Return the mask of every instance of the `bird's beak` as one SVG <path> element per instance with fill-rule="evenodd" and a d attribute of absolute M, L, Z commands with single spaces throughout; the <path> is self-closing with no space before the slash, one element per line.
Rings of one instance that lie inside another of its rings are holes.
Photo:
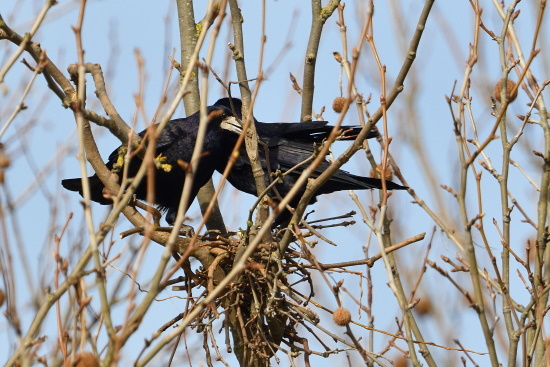
<path fill-rule="evenodd" d="M 242 134 L 242 128 L 235 116 L 229 116 L 222 120 L 221 125 L 220 123 L 220 128 L 223 129 L 230 131 L 238 135 Z"/>

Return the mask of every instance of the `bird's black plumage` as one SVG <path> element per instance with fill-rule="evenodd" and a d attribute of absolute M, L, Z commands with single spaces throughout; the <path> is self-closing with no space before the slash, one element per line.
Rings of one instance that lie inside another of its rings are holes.
<path fill-rule="evenodd" d="M 320 143 L 329 136 L 333 128 L 325 121 L 293 123 L 265 123 L 254 120 L 260 143 L 258 147 L 261 163 L 265 173 L 265 181 L 268 186 L 275 178 L 269 174 L 279 170 L 283 173 L 312 156 L 315 150 L 314 143 Z M 355 175 L 339 169 L 314 195 L 310 203 L 316 202 L 317 196 L 343 190 L 382 189 L 382 183 L 380 179 Z M 232 185 L 239 190 L 257 196 L 256 186 L 250 162 L 243 144 L 240 154 L 227 178 Z M 295 184 L 303 170 L 302 167 L 285 176 L 282 183 L 276 184 L 275 189 L 281 196 L 285 196 Z M 229 109 L 234 108 L 234 114 L 241 118 L 242 101 L 233 97 L 233 107 L 228 97 L 217 101 L 215 105 L 223 105 Z M 357 126 L 342 126 L 340 140 L 353 140 L 362 129 Z M 329 167 L 330 163 L 324 159 L 316 168 L 311 177 L 316 178 Z M 276 220 L 275 225 L 287 222 L 290 218 L 290 212 L 282 212 Z M 387 180 L 386 185 L 388 190 L 406 189 L 406 187 Z M 291 201 L 290 205 L 295 207 L 305 190 L 305 184 L 297 196 Z M 226 165 L 224 161 L 216 168 L 219 172 L 223 172 Z M 378 136 L 376 132 L 371 132 L 368 138 Z M 270 192 L 270 196 L 274 196 L 275 192 Z"/>
<path fill-rule="evenodd" d="M 185 171 L 176 161 L 181 160 L 189 164 L 197 138 L 200 116 L 198 112 L 186 118 L 176 119 L 169 122 L 161 133 L 156 142 L 156 157 L 162 157 L 156 161 L 164 165 L 155 170 L 155 204 L 162 210 L 167 210 L 166 221 L 171 224 L 175 219 L 185 179 Z M 227 138 L 232 138 L 236 135 L 226 129 L 227 124 L 235 125 L 237 122 L 230 109 L 222 105 L 215 105 L 208 108 L 209 121 L 202 154 L 198 163 L 193 165 L 194 179 L 191 192 L 190 202 L 194 199 L 200 188 L 212 177 L 215 167 L 223 165 L 235 145 L 227 144 Z M 103 205 L 112 204 L 112 200 L 105 197 L 103 192 L 104 186 L 96 174 L 89 178 L 91 190 L 91 199 Z M 63 187 L 69 190 L 79 192 L 82 196 L 82 183 L 80 178 L 62 180 Z M 136 156 L 130 162 L 128 168 L 128 174 L 130 178 L 135 176 L 143 160 Z M 134 193 L 138 199 L 145 200 L 147 195 L 147 179 L 144 178 Z M 118 149 L 111 153 L 106 164 L 111 171 L 117 162 L 123 162 Z M 143 130 L 139 135 L 143 138 L 147 130 Z M 121 169 L 118 177 L 122 175 Z"/>
<path fill-rule="evenodd" d="M 156 160 L 165 165 L 155 170 L 155 204 L 162 210 L 167 210 L 166 221 L 171 224 L 175 219 L 185 179 L 185 172 L 176 161 L 180 160 L 189 163 L 196 141 L 201 116 L 197 113 L 189 117 L 170 121 L 160 135 L 156 142 L 156 156 L 162 158 Z M 259 139 L 259 150 L 261 163 L 265 172 L 265 181 L 268 186 L 274 178 L 272 173 L 279 171 L 283 173 L 312 156 L 315 151 L 315 144 L 319 144 L 330 135 L 333 128 L 325 121 L 294 123 L 265 123 L 254 120 Z M 229 98 L 223 98 L 208 108 L 210 120 L 204 142 L 203 151 L 198 163 L 193 164 L 194 179 L 191 192 L 191 201 L 216 170 L 223 173 L 239 135 L 242 130 L 235 116 L 241 118 L 242 101 L 234 98 L 232 107 Z M 319 195 L 345 190 L 355 190 L 381 188 L 383 183 L 380 179 L 358 176 L 339 169 L 315 194 L 310 203 L 314 203 Z M 257 196 L 256 187 L 251 165 L 243 144 L 240 150 L 240 154 L 228 176 L 228 181 L 238 190 Z M 283 182 L 276 185 L 269 195 L 274 197 L 287 195 L 304 169 L 301 167 L 284 177 Z M 104 186 L 96 175 L 89 177 L 92 200 L 104 205 L 111 204 L 112 200 L 104 196 Z M 339 140 L 353 140 L 362 129 L 357 126 L 342 126 Z M 62 180 L 63 187 L 69 190 L 79 192 L 82 196 L 82 184 L 80 178 Z M 106 164 L 109 169 L 113 170 L 117 164 L 121 173 L 120 163 L 124 162 L 118 149 L 111 153 Z M 129 162 L 128 173 L 130 178 L 135 176 L 142 162 L 137 156 Z M 143 179 L 135 192 L 137 199 L 145 200 L 147 195 L 147 179 Z M 317 177 L 329 167 L 330 163 L 324 159 L 317 167 L 311 177 Z M 275 224 L 285 223 L 290 219 L 289 212 L 283 212 L 278 217 Z M 387 189 L 407 189 L 405 187 L 386 180 Z M 295 206 L 306 189 L 304 185 L 290 205 Z M 367 138 L 378 136 L 373 131 Z M 146 131 L 142 131 L 139 135 L 144 138 Z"/>

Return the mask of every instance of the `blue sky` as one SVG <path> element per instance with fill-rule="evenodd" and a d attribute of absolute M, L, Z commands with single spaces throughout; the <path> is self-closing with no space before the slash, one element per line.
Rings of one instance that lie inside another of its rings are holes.
<path fill-rule="evenodd" d="M 33 282 L 43 288 L 53 285 L 53 235 L 59 233 L 70 211 L 75 215 L 61 244 L 63 256 L 77 258 L 78 254 L 67 253 L 80 238 L 85 247 L 80 197 L 59 190 L 60 179 L 79 175 L 74 117 L 48 90 L 43 79 L 39 77 L 25 103 L 29 108 L 18 115 L 2 141 L 12 161 L 1 198 L 3 207 L 8 202 L 18 202 L 17 210 L 6 217 L 10 227 L 16 223 L 21 230 L 17 237 L 8 232 L 2 240 L 25 252 L 28 266 L 15 259 L 15 268 L 23 282 L 26 267 Z M 452 196 L 441 188 L 436 196 L 431 181 L 458 189 L 459 166 L 452 120 L 445 97 L 451 94 L 455 80 L 460 84 L 473 35 L 473 14 L 468 1 L 440 1 L 435 4 L 405 89 L 388 113 L 388 133 L 393 137 L 391 151 L 409 184 L 433 210 L 446 209 L 438 214 L 460 232 L 458 208 Z M 111 99 L 122 117 L 132 122 L 139 79 L 135 53 L 143 57 L 145 76 L 144 103 L 145 117 L 150 120 L 155 112 L 168 76 L 169 54 L 179 60 L 179 41 L 175 2 L 120 1 L 89 1 L 86 9 L 83 37 L 86 61 L 101 64 Z M 266 44 L 263 70 L 268 72 L 261 86 L 254 110 L 257 119 L 263 121 L 299 121 L 301 99 L 292 88 L 288 74 L 293 73 L 301 85 L 304 53 L 309 33 L 310 11 L 305 1 L 267 1 Z M 479 327 L 474 312 L 465 305 L 460 296 L 434 271 L 428 271 L 421 288 L 446 307 L 421 323 L 427 340 L 448 345 L 457 334 L 466 348 L 484 352 L 485 346 L 481 339 L 471 338 L 471 331 Z M 375 1 L 374 38 L 381 61 L 387 68 L 387 81 L 390 86 L 400 68 L 423 3 L 417 0 Z M 394 243 L 426 231 L 426 240 L 402 250 L 397 258 L 403 273 L 411 276 L 405 288 L 411 290 L 435 223 L 403 191 L 391 197 L 390 211 L 395 222 Z M 480 57 L 471 79 L 473 112 L 481 140 L 486 137 L 495 120 L 490 114 L 492 88 L 501 74 L 497 44 L 482 32 L 480 44 Z M 76 61 L 75 42 L 71 26 L 76 24 L 79 2 L 60 2 L 49 14 L 35 38 L 62 71 Z M 337 13 L 326 22 L 318 57 L 314 110 L 326 106 L 324 119 L 335 122 L 338 116 L 330 107 L 333 99 L 339 95 L 340 67 L 331 54 L 342 49 Z M 341 245 L 336 249 L 324 243 L 314 249 L 321 262 L 347 261 L 362 258 L 369 231 L 357 214 L 352 228 L 325 230 L 324 235 Z M 395 331 L 394 317 L 400 313 L 389 288 L 382 262 L 373 267 L 376 328 Z M 243 2 L 246 63 L 249 77 L 254 77 L 257 71 L 261 29 L 261 2 Z M 135 358 L 144 338 L 182 309 L 180 301 L 173 299 L 155 305 L 138 334 L 129 341 L 136 344 L 122 356 L 129 361 Z M 6 121 L 31 74 L 22 64 L 16 63 L 0 88 L 0 124 Z M 540 127 L 527 125 L 524 138 L 511 155 L 536 182 L 540 181 L 540 162 L 528 152 L 543 149 Z M 372 94 L 369 112 L 373 112 L 379 107 L 380 77 L 372 54 L 365 44 L 356 81 L 358 90 L 366 96 Z M 21 34 L 27 30 L 42 6 L 42 2 L 9 0 L 0 3 L 0 12 L 11 27 Z M 226 223 L 232 230 L 244 226 L 248 209 L 254 199 L 227 186 L 220 201 Z M 500 253 L 498 232 L 489 224 L 492 218 L 501 219 L 498 184 L 487 172 L 482 173 L 488 233 L 495 252 Z M 511 167 L 510 189 L 532 219 L 536 218 L 536 193 L 515 167 Z M 322 197 L 312 208 L 322 217 L 342 214 L 355 208 L 347 192 Z M 356 44 L 365 11 L 362 1 L 348 1 L 345 9 L 349 48 Z M 533 32 L 534 13 L 530 2 L 523 2 L 516 26 L 523 45 L 529 47 Z M 521 254 L 527 238 L 533 238 L 535 232 L 526 224 L 519 223 L 523 217 L 514 209 L 512 243 Z M 435 230 L 430 259 L 438 262 L 440 253 L 455 259 L 457 249 L 441 231 Z M 222 76 L 227 60 L 227 20 L 221 30 L 212 67 Z M 521 93 L 509 110 L 509 133 L 514 135 L 521 123 L 513 115 L 526 113 L 527 96 Z M 99 149 L 105 158 L 120 143 L 100 127 L 95 129 Z M 116 242 L 113 251 L 122 253 L 139 242 L 139 238 L 118 241 L 118 234 L 130 225 L 122 217 L 113 235 Z M 19 294 L 23 329 L 30 323 L 32 314 L 31 293 L 21 290 Z M 343 169 L 367 176 L 370 166 L 360 151 Z M 484 1 L 484 23 L 498 34 L 502 26 L 490 2 Z M 16 343 L 14 332 L 0 332 L 0 356 L 6 355 Z M 547 80 L 549 54 L 544 52 L 532 65 L 535 74 Z M 55 316 L 52 311 L 42 331 L 50 336 L 46 344 L 53 347 L 56 337 Z M 500 143 L 496 141 L 485 150 L 496 168 L 500 169 Z M 88 108 L 104 114 L 93 93 L 93 82 L 88 79 Z M 220 85 L 211 77 L 209 91 L 209 104 L 222 97 Z M 53 168 L 46 171 L 43 188 L 32 190 L 38 172 L 50 163 Z M 162 249 L 149 246 L 147 260 L 153 270 Z M 0 42 L 0 67 L 16 48 Z M 440 361 L 455 361 L 448 351 L 431 349 Z M 314 365 L 345 363 L 345 354 L 332 360 L 316 359 Z M 360 292 L 357 278 L 342 275 L 348 288 Z M 96 224 L 106 215 L 107 208 L 95 205 L 93 210 Z M 200 335 L 188 332 L 188 343 L 196 343 L 199 354 L 202 343 Z M 357 192 L 364 205 L 371 203 L 372 192 Z M 524 286 L 514 277 L 513 288 L 521 299 Z M 422 143 L 426 161 L 422 164 L 414 141 Z M 204 2 L 198 2 L 194 10 L 199 20 L 204 14 Z M 345 124 L 357 124 L 356 111 L 346 115 Z M 336 302 L 329 295 L 319 297 L 332 310 Z M 386 339 L 376 335 L 375 350 L 383 349 Z M 441 324 L 457 333 L 450 336 L 437 331 Z M 147 122 L 139 113 L 136 130 L 142 130 Z M 201 214 L 195 204 L 188 213 L 198 220 Z M 334 144 L 334 154 L 342 152 L 348 144 Z M 140 271 L 140 281 L 147 285 L 148 271 Z M 465 287 L 472 285 L 465 275 L 457 274 Z M 491 267 L 488 258 L 481 256 L 481 267 Z M 477 197 L 473 194 L 468 197 L 471 209 L 476 203 Z M 318 293 L 331 293 L 320 281 Z M 234 69 L 230 64 L 229 80 L 236 80 Z M 369 254 L 378 253 L 377 246 L 373 240 Z M 54 160 L 59 149 L 70 152 Z M 370 144 L 377 158 L 380 152 L 376 144 Z M 6 330 L 6 320 L 0 319 L 0 330 Z M 425 167 L 429 167 L 434 177 L 426 177 Z M 488 362 L 482 357 L 476 357 L 481 366 Z M 125 308 L 120 307 L 115 312 L 123 316 Z M 469 190 L 476 189 L 471 176 Z M 181 107 L 174 116 L 184 116 Z M 173 73 L 171 83 L 177 83 L 177 76 Z M 289 362 L 281 355 L 281 366 Z M 351 352 L 352 362 L 360 360 Z M 369 336 L 357 328 L 358 335 Z"/>

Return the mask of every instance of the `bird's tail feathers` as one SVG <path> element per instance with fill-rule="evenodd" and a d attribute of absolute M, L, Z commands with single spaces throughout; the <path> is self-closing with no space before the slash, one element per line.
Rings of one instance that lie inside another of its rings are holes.
<path fill-rule="evenodd" d="M 331 183 L 331 181 L 340 188 L 334 191 L 346 189 L 350 190 L 365 189 L 382 189 L 382 180 L 377 178 L 359 176 L 343 171 L 338 171 L 331 179 L 327 184 Z M 386 180 L 386 190 L 403 190 L 408 189 L 408 187 L 400 185 L 391 181 Z"/>
<path fill-rule="evenodd" d="M 112 204 L 112 200 L 111 200 L 103 196 L 103 190 L 104 186 L 97 175 L 92 176 L 88 177 L 90 187 L 91 195 L 91 200 L 99 203 L 103 205 L 107 205 Z M 83 195 L 82 182 L 81 178 L 73 178 L 71 179 L 65 179 L 61 181 L 62 186 L 67 190 L 72 191 L 79 192 L 81 196 Z"/>
<path fill-rule="evenodd" d="M 80 178 L 73 178 L 71 179 L 65 179 L 61 181 L 62 186 L 66 189 L 70 191 L 73 191 L 78 192 L 82 191 L 82 183 Z"/>
<path fill-rule="evenodd" d="M 364 182 L 368 185 L 371 186 L 375 186 L 372 188 L 382 189 L 382 180 L 377 178 L 365 177 L 358 176 L 360 180 Z M 386 189 L 391 190 L 405 190 L 409 188 L 388 180 L 385 181 L 386 185 Z"/>

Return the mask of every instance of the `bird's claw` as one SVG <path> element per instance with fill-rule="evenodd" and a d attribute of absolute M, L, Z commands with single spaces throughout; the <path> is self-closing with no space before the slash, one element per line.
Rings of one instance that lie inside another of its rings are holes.
<path fill-rule="evenodd" d="M 195 233 L 194 228 L 188 225 L 184 224 L 182 224 L 179 231 L 180 235 L 190 238 L 194 237 Z"/>

